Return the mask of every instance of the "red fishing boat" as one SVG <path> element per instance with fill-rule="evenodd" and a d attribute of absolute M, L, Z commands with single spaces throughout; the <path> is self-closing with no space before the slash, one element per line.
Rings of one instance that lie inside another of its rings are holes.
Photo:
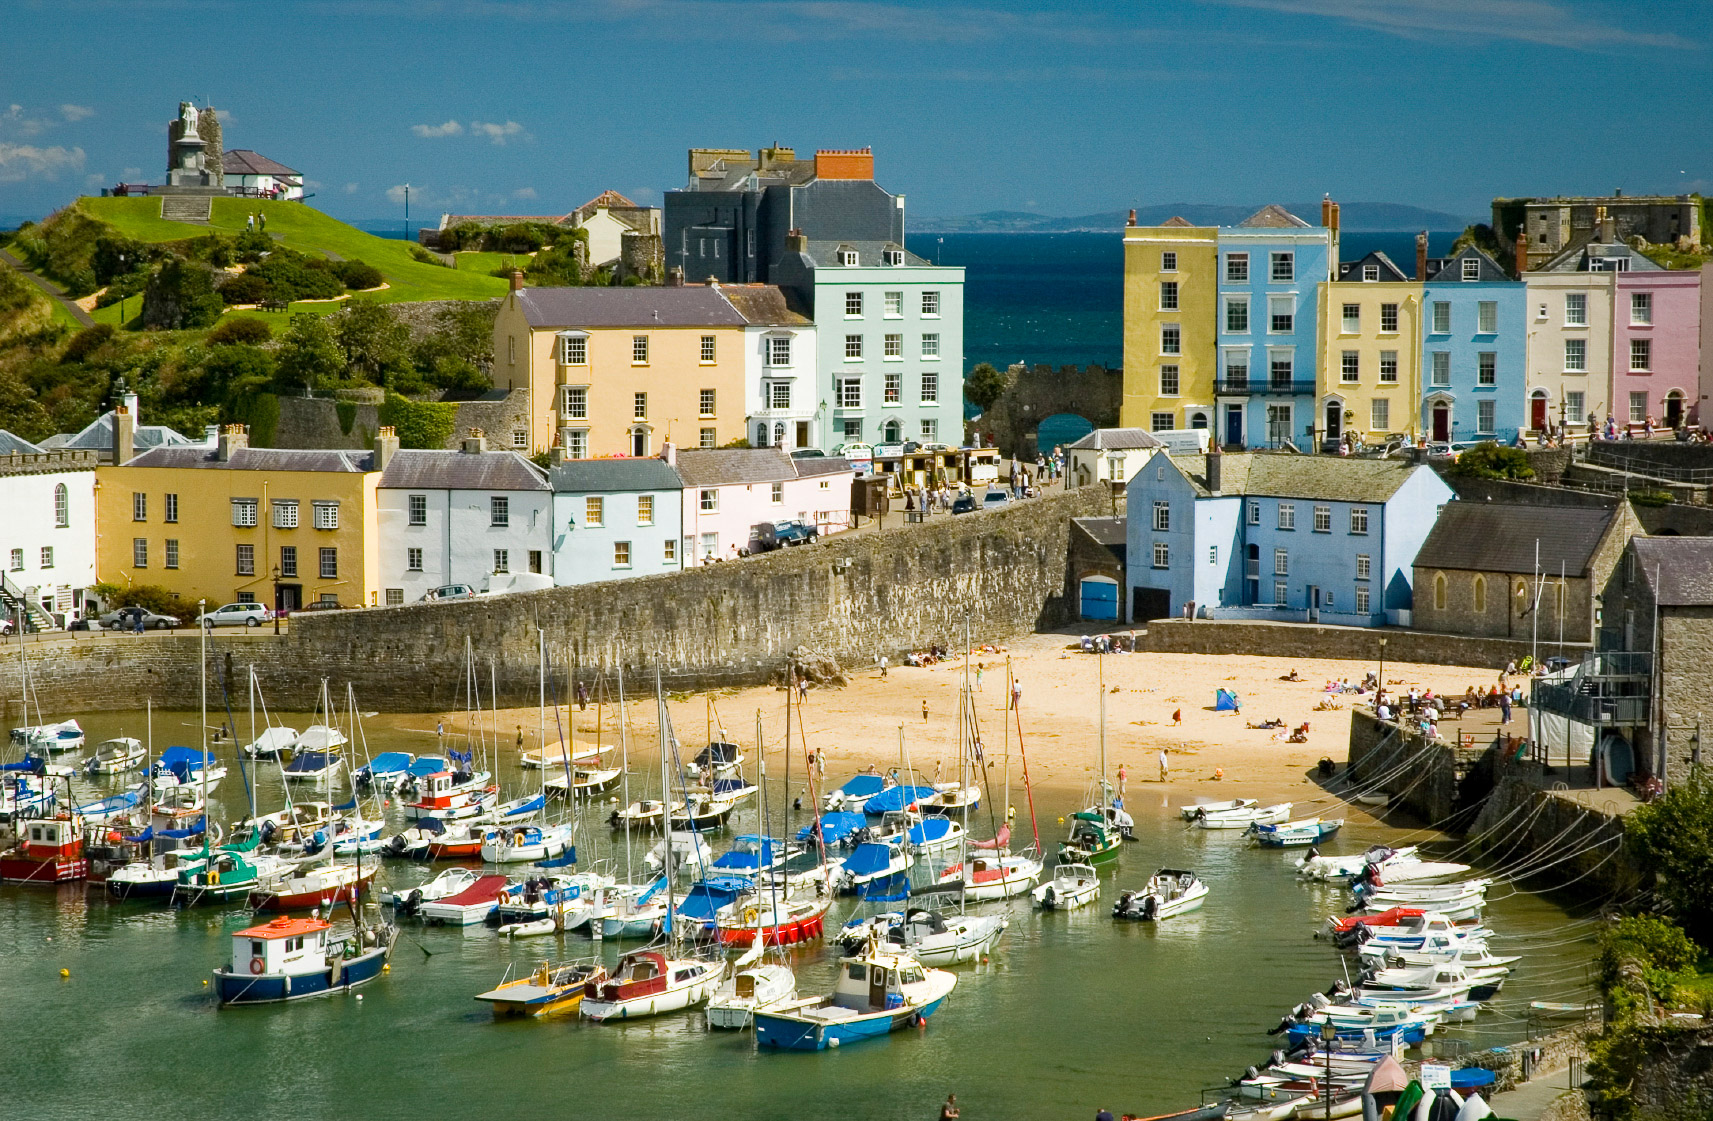
<path fill-rule="evenodd" d="M 248 901 L 251 909 L 258 912 L 277 912 L 328 907 L 351 900 L 355 889 L 369 884 L 374 875 L 374 867 L 364 868 L 360 875 L 356 864 L 335 863 L 301 871 L 297 874 L 250 891 Z"/>
<path fill-rule="evenodd" d="M 62 814 L 50 819 L 29 819 L 17 824 L 21 837 L 15 848 L 0 857 L 0 880 L 44 884 L 81 880 L 87 877 L 88 863 L 84 853 L 84 827 L 82 819 L 74 815 Z"/>
<path fill-rule="evenodd" d="M 718 939 L 724 945 L 751 946 L 759 935 L 767 946 L 784 946 L 820 939 L 823 933 L 825 916 L 830 906 L 830 898 L 779 899 L 776 903 L 756 896 L 751 896 L 723 907 L 717 916 L 716 931 Z"/>

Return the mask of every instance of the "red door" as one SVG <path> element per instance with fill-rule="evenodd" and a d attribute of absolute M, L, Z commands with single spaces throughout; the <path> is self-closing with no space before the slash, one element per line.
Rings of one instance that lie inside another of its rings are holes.
<path fill-rule="evenodd" d="M 1543 396 L 1536 396 L 1531 399 L 1531 428 L 1536 431 L 1544 431 L 1548 425 L 1548 400 Z"/>
<path fill-rule="evenodd" d="M 1443 404 L 1438 404 L 1433 407 L 1432 420 L 1433 441 L 1446 442 L 1450 440 L 1450 407 Z"/>

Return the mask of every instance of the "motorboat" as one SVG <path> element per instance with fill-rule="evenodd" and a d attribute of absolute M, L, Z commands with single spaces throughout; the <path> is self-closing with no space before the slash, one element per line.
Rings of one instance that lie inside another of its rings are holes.
<path fill-rule="evenodd" d="M 1077 864 L 1093 864 L 1108 863 L 1117 859 L 1122 849 L 1123 838 L 1098 811 L 1086 810 L 1071 814 L 1071 831 L 1066 840 L 1059 844 L 1058 861 Z"/>
<path fill-rule="evenodd" d="M 221 1005 L 269 1003 L 319 997 L 353 989 L 383 975 L 398 931 L 393 926 L 360 927 L 346 938 L 329 937 L 332 925 L 320 918 L 281 918 L 236 932 L 232 937 L 232 955 L 230 965 L 214 970 L 214 989 Z"/>
<path fill-rule="evenodd" d="M 495 1019 L 514 1017 L 535 1017 L 578 1012 L 589 984 L 601 984 L 608 976 L 605 966 L 597 962 L 570 962 L 557 964 L 543 962 L 529 974 L 515 979 L 504 980 L 493 989 L 477 995 L 475 999 L 490 1004 Z"/>
<path fill-rule="evenodd" d="M 263 844 L 297 845 L 309 840 L 319 831 L 327 830 L 333 818 L 333 807 L 327 801 L 298 801 L 285 808 L 240 823 L 234 833 L 234 840 L 253 834 L 259 836 Z"/>
<path fill-rule="evenodd" d="M 292 741 L 290 748 L 294 754 L 300 752 L 335 753 L 349 742 L 347 736 L 337 728 L 327 725 L 313 725 L 307 728 Z"/>
<path fill-rule="evenodd" d="M 1347 882 L 1361 875 L 1371 864 L 1389 870 L 1402 864 L 1418 860 L 1416 845 L 1395 849 L 1377 844 L 1360 854 L 1345 856 L 1324 856 L 1312 848 L 1296 862 L 1299 876 L 1305 879 L 1330 882 Z"/>
<path fill-rule="evenodd" d="M 594 872 L 581 872 L 568 875 L 542 874 L 527 879 L 498 904 L 494 918 L 502 927 L 533 922 L 546 921 L 551 924 L 547 930 L 571 930 L 586 924 L 604 901 L 599 898 L 605 890 L 616 885 L 612 877 Z"/>
<path fill-rule="evenodd" d="M 721 980 L 723 969 L 714 963 L 693 958 L 670 958 L 660 951 L 642 950 L 623 955 L 611 977 L 586 983 L 581 1009 L 583 1015 L 598 1022 L 638 1019 L 688 1008 L 707 1000 Z"/>
<path fill-rule="evenodd" d="M 455 860 L 480 858 L 483 847 L 497 827 L 486 814 L 479 819 L 459 821 L 441 827 L 440 831 L 429 839 L 426 846 L 426 858 L 432 860 Z M 426 828 L 430 819 L 425 819 L 419 828 Z"/>
<path fill-rule="evenodd" d="M 575 797 L 585 798 L 606 792 L 616 785 L 624 774 L 621 767 L 601 766 L 597 757 L 594 764 L 573 764 L 568 779 L 563 769 L 545 769 L 542 787 L 545 793 L 561 796 L 569 789 Z"/>
<path fill-rule="evenodd" d="M 447 868 L 429 881 L 411 888 L 384 889 L 379 892 L 377 897 L 380 904 L 392 906 L 400 915 L 415 915 L 424 903 L 448 898 L 466 890 L 482 878 L 478 873 L 463 867 Z"/>
<path fill-rule="evenodd" d="M 345 764 L 339 753 L 314 750 L 295 750 L 291 759 L 281 770 L 287 781 L 327 781 L 335 777 Z"/>
<path fill-rule="evenodd" d="M 575 748 L 562 741 L 546 747 L 523 753 L 519 758 L 519 765 L 525 769 L 543 769 L 562 768 L 568 764 L 574 764 L 599 756 L 600 752 L 597 747 Z"/>
<path fill-rule="evenodd" d="M 1489 1000 L 1500 991 L 1510 970 L 1504 966 L 1493 970 L 1471 970 L 1459 965 L 1434 964 L 1423 966 L 1403 966 L 1382 968 L 1364 973 L 1358 988 L 1365 995 L 1399 993 L 1448 995 L 1456 993 L 1455 999 Z"/>
<path fill-rule="evenodd" d="M 223 903 L 236 899 L 245 899 L 265 880 L 287 877 L 293 869 L 292 863 L 282 858 L 262 855 L 235 845 L 213 850 L 205 861 L 191 861 L 182 866 L 172 893 L 172 901 L 175 906 L 188 907 Z"/>
<path fill-rule="evenodd" d="M 755 834 L 746 834 L 734 838 L 732 847 L 717 857 L 708 869 L 712 874 L 754 876 L 781 865 L 785 862 L 785 847 L 776 839 Z"/>
<path fill-rule="evenodd" d="M 401 808 L 406 819 L 433 817 L 443 821 L 472 816 L 482 811 L 483 806 L 491 800 L 494 792 L 473 781 L 459 781 L 453 772 L 443 770 L 417 778 L 418 796 L 416 801 L 407 803 Z"/>
<path fill-rule="evenodd" d="M 535 825 L 511 825 L 490 829 L 480 846 L 480 855 L 485 862 L 495 864 L 533 863 L 559 857 L 572 850 L 573 826 L 567 823 L 555 826 Z"/>
<path fill-rule="evenodd" d="M 80 749 L 85 745 L 86 739 L 85 733 L 75 719 L 69 719 L 61 722 L 13 728 L 10 734 L 12 743 L 22 747 L 28 752 L 62 753 Z"/>
<path fill-rule="evenodd" d="M 85 879 L 88 873 L 88 862 L 84 850 L 86 827 L 83 817 L 63 813 L 51 818 L 37 818 L 15 823 L 18 837 L 16 846 L 0 856 L 0 880 L 33 884 L 52 884 Z"/>
<path fill-rule="evenodd" d="M 1400 966 L 1459 965 L 1471 971 L 1506 971 L 1521 960 L 1520 956 L 1494 956 L 1485 943 L 1460 942 L 1454 945 L 1417 950 L 1400 950 L 1383 945 L 1371 946 L 1365 945 L 1357 952 L 1365 967 Z"/>
<path fill-rule="evenodd" d="M 1036 887 L 1031 894 L 1034 905 L 1043 910 L 1069 910 L 1085 906 L 1098 898 L 1100 888 L 1097 870 L 1092 865 L 1083 863 L 1059 863 L 1054 866 L 1052 879 Z"/>
<path fill-rule="evenodd" d="M 84 772 L 93 777 L 120 774 L 132 771 L 146 756 L 146 750 L 139 740 L 129 737 L 117 737 L 98 744 L 95 750 L 83 763 Z"/>
<path fill-rule="evenodd" d="M 425 922 L 435 925 L 467 926 L 482 923 L 495 911 L 500 901 L 509 896 L 512 885 L 505 875 L 491 874 L 478 877 L 461 890 L 437 899 L 423 898 L 416 911 Z"/>
<path fill-rule="evenodd" d="M 967 902 L 985 902 L 1027 894 L 1037 885 L 1044 869 L 1043 862 L 1025 854 L 996 852 L 970 852 L 963 861 L 946 868 L 935 887 L 940 893 L 958 891 Z"/>
<path fill-rule="evenodd" d="M 666 802 L 643 799 L 632 803 L 628 806 L 613 812 L 609 817 L 609 824 L 615 830 L 622 830 L 628 828 L 648 828 L 658 830 L 665 818 L 667 810 Z"/>
<path fill-rule="evenodd" d="M 914 857 L 905 845 L 871 841 L 859 844 L 849 857 L 840 863 L 835 880 L 837 891 L 846 894 L 858 893 L 867 885 L 880 882 L 907 872 L 914 865 Z"/>
<path fill-rule="evenodd" d="M 1253 825 L 1279 824 L 1288 820 L 1293 806 L 1290 802 L 1263 807 L 1252 806 L 1244 808 L 1209 811 L 1199 806 L 1192 818 L 1193 824 L 1202 829 L 1215 830 L 1247 830 Z"/>
<path fill-rule="evenodd" d="M 823 997 L 788 1002 L 752 1013 L 758 1048 L 819 1051 L 884 1035 L 923 1023 L 938 1010 L 957 984 L 956 974 L 924 966 L 907 953 L 871 942 L 862 952 L 841 958 L 835 991 Z"/>
<path fill-rule="evenodd" d="M 829 812 L 862 811 L 865 804 L 872 798 L 896 784 L 890 775 L 872 772 L 854 776 L 836 789 L 828 791 L 823 800 L 824 809 Z"/>
<path fill-rule="evenodd" d="M 973 784 L 966 785 L 954 782 L 932 784 L 934 793 L 924 798 L 919 798 L 909 807 L 925 814 L 959 814 L 978 810 L 981 798 L 981 788 Z"/>
<path fill-rule="evenodd" d="M 1009 919 L 999 915 L 947 915 L 927 908 L 911 907 L 904 913 L 888 912 L 848 923 L 839 933 L 838 940 L 847 952 L 855 952 L 876 938 L 884 948 L 900 947 L 923 965 L 943 966 L 979 960 L 992 949 L 1009 925 Z"/>
<path fill-rule="evenodd" d="M 176 787 L 195 786 L 203 793 L 210 794 L 215 792 L 219 783 L 227 774 L 227 768 L 219 762 L 212 751 L 202 751 L 182 746 L 172 746 L 167 749 L 151 768 L 152 790 L 157 799 Z"/>
<path fill-rule="evenodd" d="M 644 856 L 644 865 L 652 873 L 658 873 L 664 868 L 669 849 L 673 868 L 681 874 L 693 874 L 699 869 L 707 868 L 714 859 L 712 850 L 700 832 L 673 830 L 666 837 L 655 843 Z"/>
<path fill-rule="evenodd" d="M 282 753 L 290 751 L 299 738 L 296 729 L 280 726 L 270 726 L 264 730 L 251 743 L 243 745 L 240 750 L 244 756 L 253 759 L 278 759 Z"/>
<path fill-rule="evenodd" d="M 1204 902 L 1210 890 L 1194 872 L 1167 868 L 1159 870 L 1141 891 L 1123 891 L 1113 908 L 1113 918 L 1149 921 L 1158 921 L 1198 909 Z"/>
<path fill-rule="evenodd" d="M 671 829 L 704 829 L 722 827 L 740 802 L 756 793 L 758 788 L 739 779 L 719 779 L 712 790 L 692 789 L 684 801 L 673 803 L 668 815 Z"/>
<path fill-rule="evenodd" d="M 1235 812 L 1253 809 L 1258 805 L 1257 799 L 1232 799 L 1224 801 L 1198 803 L 1179 807 L 1182 819 L 1186 821 L 1196 820 L 1199 814 L 1203 816 L 1221 813 Z"/>
<path fill-rule="evenodd" d="M 1277 824 L 1267 824 L 1255 823 L 1250 826 L 1250 832 L 1256 842 L 1263 847 L 1281 848 L 1288 847 L 1310 847 L 1334 836 L 1344 826 L 1344 819 L 1300 819 Z"/>
<path fill-rule="evenodd" d="M 706 1009 L 709 1028 L 741 1030 L 750 1027 L 756 1010 L 769 1008 L 797 999 L 795 976 L 789 966 L 781 963 L 747 963 L 741 958 L 734 963 L 735 971 L 714 992 Z"/>
<path fill-rule="evenodd" d="M 335 862 L 303 870 L 259 885 L 249 893 L 249 906 L 255 912 L 280 912 L 318 908 L 326 909 L 336 904 L 354 900 L 363 887 L 371 881 L 375 873 L 373 864 L 364 866 L 360 874 L 356 863 Z"/>
<path fill-rule="evenodd" d="M 410 753 L 390 751 L 377 755 L 367 764 L 356 771 L 355 780 L 360 789 L 378 788 L 385 791 L 393 791 L 407 777 L 414 758 Z"/>

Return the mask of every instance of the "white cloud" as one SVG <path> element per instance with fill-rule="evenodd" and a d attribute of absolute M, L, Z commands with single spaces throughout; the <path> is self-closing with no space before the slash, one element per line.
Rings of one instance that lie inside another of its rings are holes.
<path fill-rule="evenodd" d="M 138 167 L 127 167 L 122 170 L 122 179 L 127 182 L 135 181 L 143 174 L 142 169 Z"/>
<path fill-rule="evenodd" d="M 625 190 L 621 193 L 632 200 L 641 203 L 649 203 L 659 199 L 660 193 L 657 188 L 650 186 L 643 186 Z"/>
<path fill-rule="evenodd" d="M 222 109 L 215 109 L 216 118 L 224 125 L 233 123 L 236 119 L 234 115 L 228 110 Z"/>
<path fill-rule="evenodd" d="M 356 182 L 347 182 L 344 186 L 344 192 L 348 194 L 352 194 L 356 193 L 360 185 Z"/>
<path fill-rule="evenodd" d="M 432 125 L 418 124 L 411 127 L 412 133 L 419 137 L 426 138 L 432 138 L 461 135 L 464 130 L 462 125 L 456 120 L 449 120 L 439 125 Z"/>
<path fill-rule="evenodd" d="M 0 115 L 0 134 L 7 134 L 25 138 L 36 136 L 51 126 L 52 122 L 36 117 L 28 115 L 22 105 L 14 103 L 9 105 L 7 111 Z"/>
<path fill-rule="evenodd" d="M 408 189 L 407 185 L 396 185 L 387 189 L 385 193 L 388 200 L 396 204 L 403 204 L 408 196 Z"/>
<path fill-rule="evenodd" d="M 478 121 L 473 121 L 470 127 L 472 134 L 486 136 L 495 145 L 505 145 L 511 138 L 527 137 L 522 126 L 514 121 L 508 120 L 502 124 Z"/>
<path fill-rule="evenodd" d="M 59 108 L 61 114 L 66 121 L 71 122 L 79 121 L 95 115 L 95 110 L 89 107 L 72 104 L 62 104 Z"/>
<path fill-rule="evenodd" d="M 512 193 L 514 198 L 523 199 L 537 199 L 537 191 L 532 187 L 524 187 L 516 190 Z"/>
<path fill-rule="evenodd" d="M 82 148 L 68 149 L 60 145 L 46 148 L 0 142 L 0 182 L 17 182 L 32 176 L 48 179 L 57 179 L 62 172 L 83 170 L 86 156 Z"/>
<path fill-rule="evenodd" d="M 1545 0 L 1211 0 L 1226 5 L 1329 18 L 1404 38 L 1421 39 L 1451 36 L 1465 41 L 1472 34 L 1582 51 L 1606 52 L 1618 47 L 1692 49 L 1700 45 L 1675 34 L 1629 30 L 1584 17 L 1577 7 Z M 1646 12 L 1646 6 L 1637 6 L 1633 11 Z"/>

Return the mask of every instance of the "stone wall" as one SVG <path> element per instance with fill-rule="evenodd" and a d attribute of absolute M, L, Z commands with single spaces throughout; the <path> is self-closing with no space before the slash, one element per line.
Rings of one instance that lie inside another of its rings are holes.
<path fill-rule="evenodd" d="M 770 680 L 799 645 L 854 666 L 939 643 L 957 648 L 965 635 L 990 641 L 1067 622 L 1077 608 L 1065 596 L 1069 519 L 1102 512 L 1107 497 L 1095 487 L 940 521 L 828 538 L 818 545 L 671 574 L 474 600 L 298 616 L 285 637 L 216 632 L 210 644 L 213 678 L 219 679 L 229 654 L 236 668 L 252 663 L 274 705 L 308 704 L 324 675 L 338 684 L 350 681 L 365 708 L 418 712 L 457 704 L 467 638 L 481 662 L 494 659 L 501 703 L 534 704 L 537 696 L 537 626 L 543 627 L 555 664 L 617 664 L 645 690 L 657 665 L 671 689 L 757 684 Z M 32 646 L 32 680 L 44 709 L 65 714 L 139 705 L 146 696 L 158 706 L 195 707 L 198 693 L 197 635 L 133 638 L 112 635 Z M 19 696 L 17 661 L 0 661 L 0 699 Z"/>
<path fill-rule="evenodd" d="M 1391 628 L 1338 627 L 1312 624 L 1247 621 L 1161 619 L 1152 621 L 1141 643 L 1145 651 L 1208 654 L 1253 654 L 1263 652 L 1273 656 L 1378 661 L 1380 637 L 1387 638 L 1385 661 L 1438 665 L 1483 666 L 1498 669 L 1529 654 L 1530 642 Z M 1587 647 L 1566 643 L 1566 655 L 1576 660 Z"/>
<path fill-rule="evenodd" d="M 1011 381 L 1005 393 L 973 424 L 989 444 L 996 444 L 1005 454 L 1029 457 L 1052 450 L 1035 446 L 1035 429 L 1042 419 L 1061 413 L 1074 413 L 1089 419 L 1096 428 L 1117 426 L 1122 398 L 1123 372 L 1117 368 L 1109 369 L 1096 365 L 1051 367 L 1043 364 L 1030 367 L 1018 363 L 1007 370 Z"/>
<path fill-rule="evenodd" d="M 331 398 L 310 398 L 283 396 L 278 398 L 279 416 L 270 446 L 282 448 L 340 449 L 371 449 L 378 426 L 378 405 L 337 401 Z M 512 448 L 511 435 L 515 430 L 528 431 L 528 393 L 524 388 L 511 391 L 494 391 L 478 399 L 459 401 L 453 427 L 444 447 L 456 448 L 469 428 L 480 428 L 488 435 L 490 449 L 505 450 Z M 350 418 L 348 432 L 341 412 Z"/>
<path fill-rule="evenodd" d="M 1365 709 L 1353 710 L 1347 764 L 1354 783 L 1369 793 L 1390 795 L 1394 806 L 1404 809 L 1423 822 L 1437 825 L 1449 822 L 1459 808 L 1460 765 L 1467 765 L 1476 753 L 1464 751 L 1461 762 L 1459 749 L 1393 723 L 1383 722 Z"/>

